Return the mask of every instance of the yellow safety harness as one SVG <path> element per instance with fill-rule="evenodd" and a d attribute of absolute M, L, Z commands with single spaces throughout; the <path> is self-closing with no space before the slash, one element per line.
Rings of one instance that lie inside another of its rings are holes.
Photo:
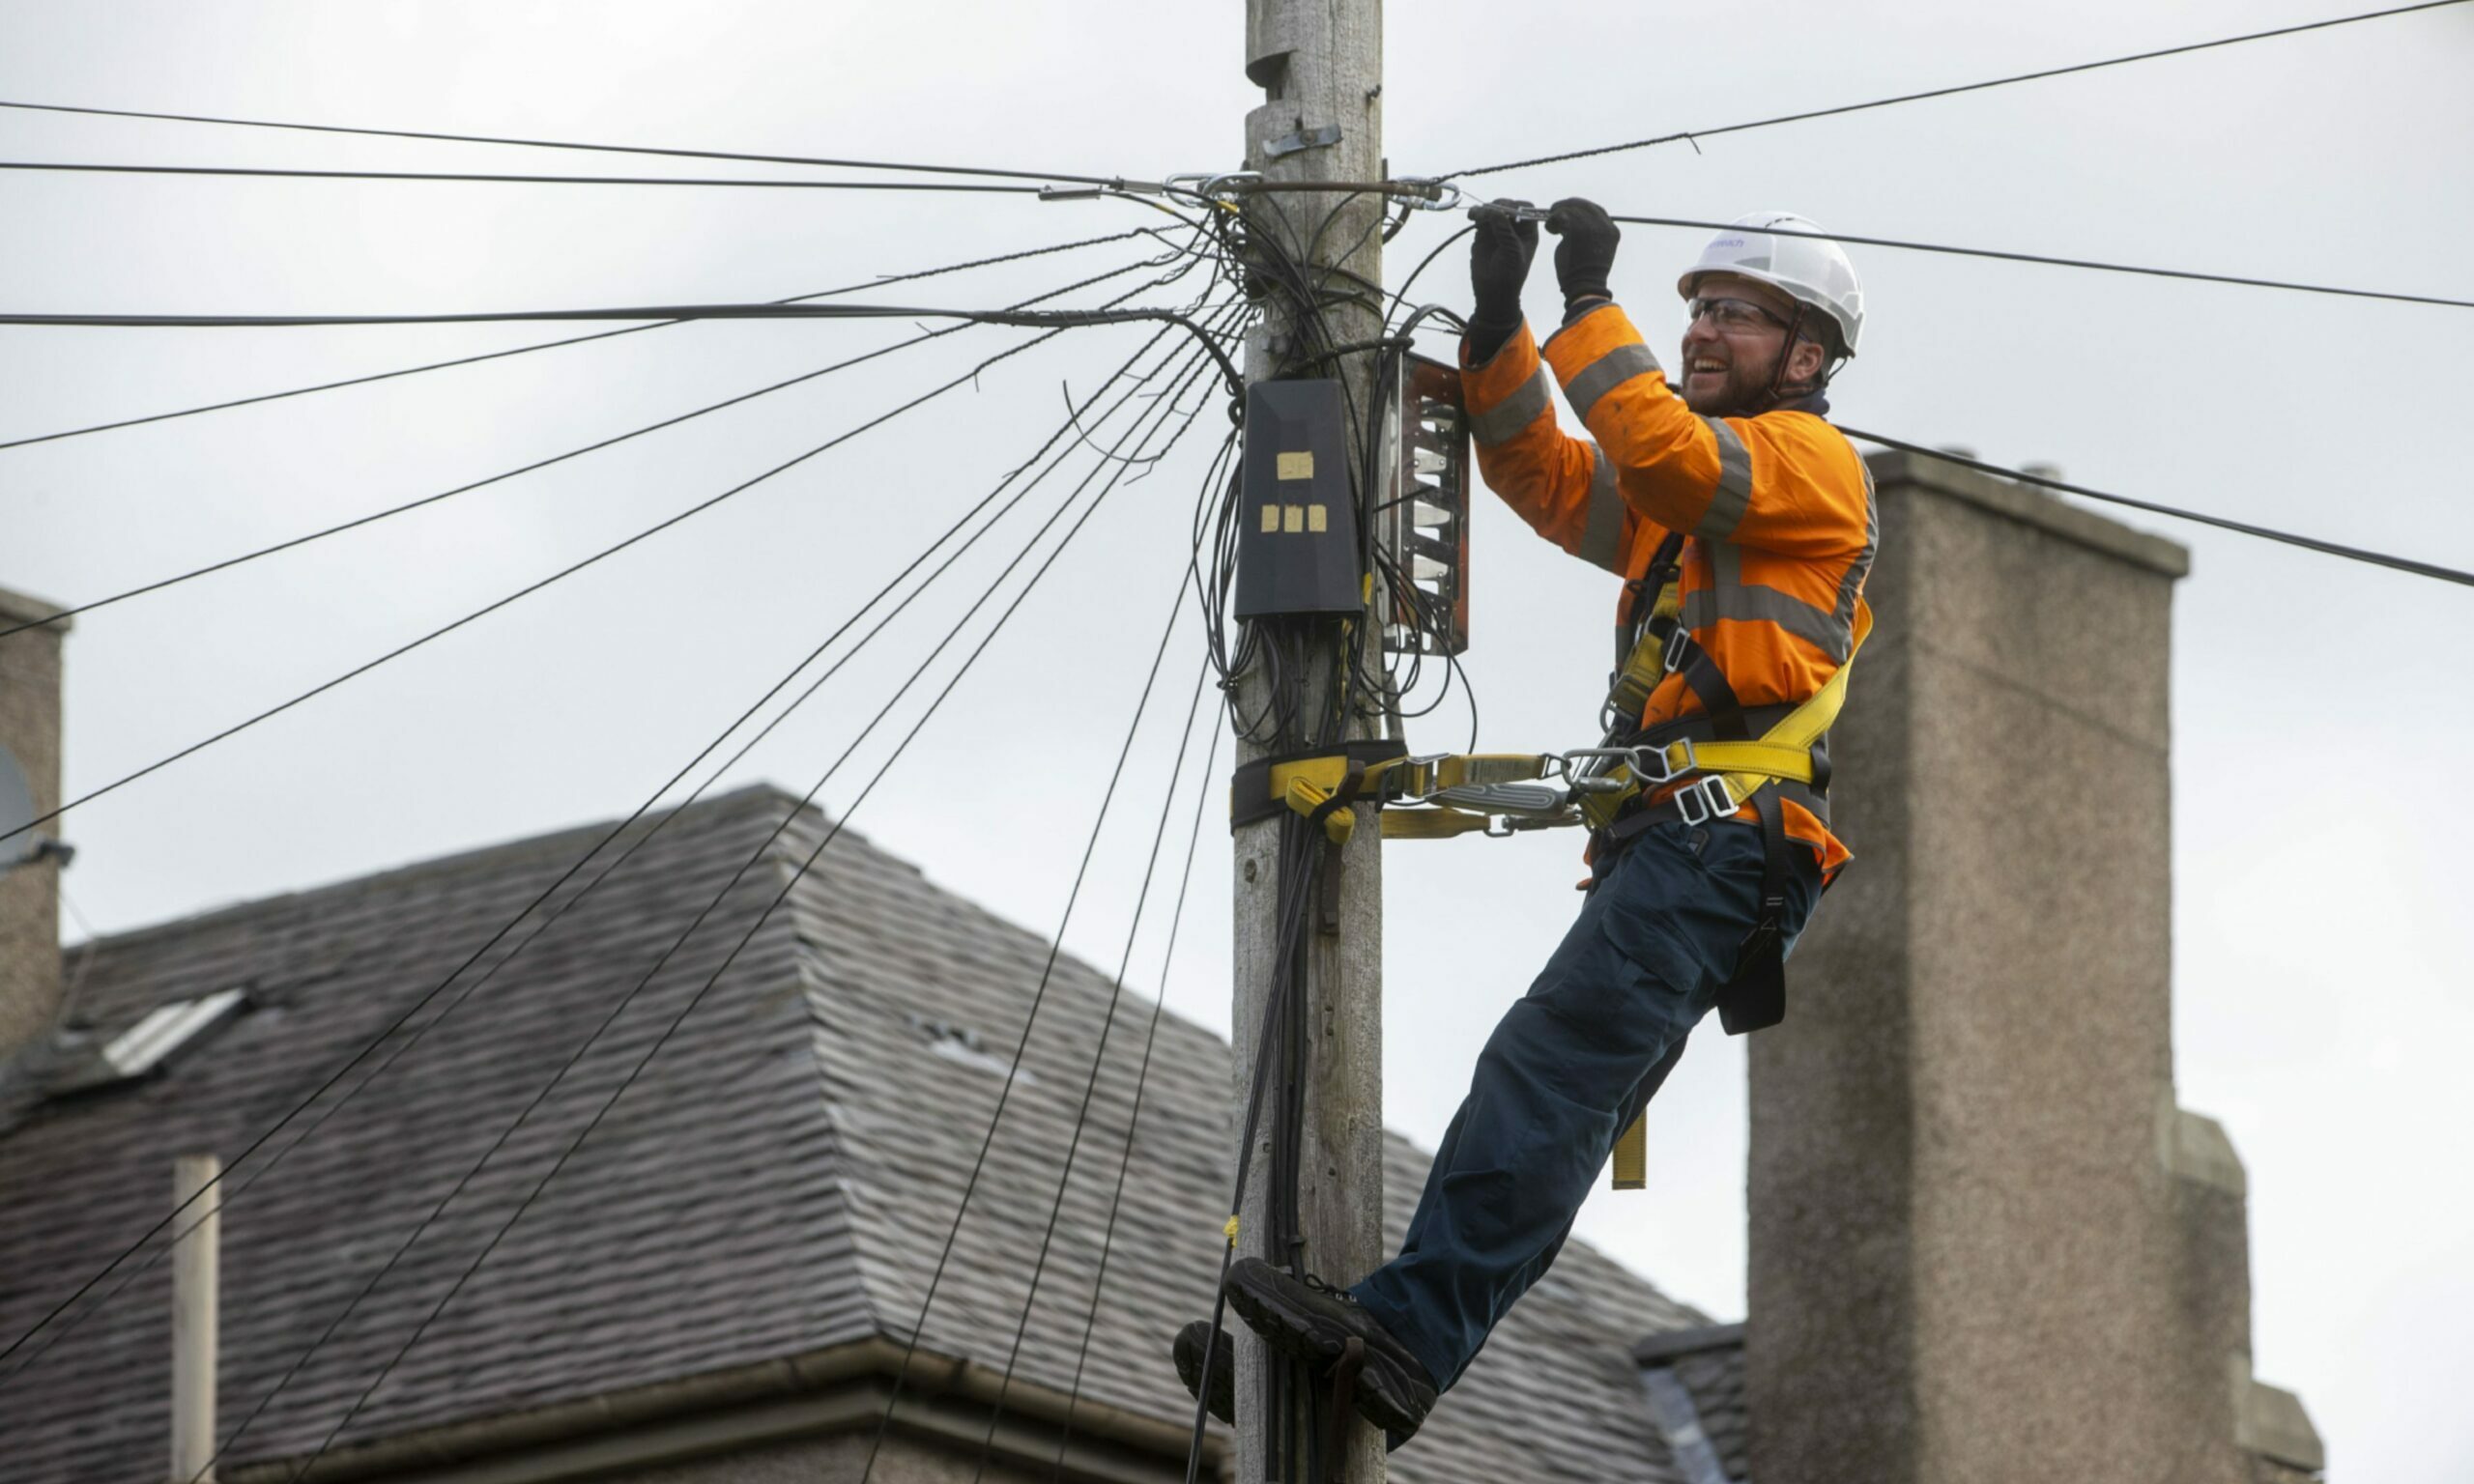
<path fill-rule="evenodd" d="M 1233 779 L 1232 826 L 1292 811 L 1318 825 L 1335 844 L 1350 840 L 1357 823 L 1352 805 L 1378 805 L 1382 838 L 1419 840 L 1586 825 L 1594 834 L 1593 860 L 1601 863 L 1652 825 L 1671 821 L 1697 825 L 1752 808 L 1766 845 L 1761 915 L 1740 948 L 1737 977 L 1719 991 L 1718 1008 L 1728 1034 L 1744 1034 L 1784 1016 L 1783 936 L 1778 917 L 1789 869 L 1778 801 L 1788 794 L 1827 823 L 1827 734 L 1842 709 L 1854 658 L 1870 633 L 1871 615 L 1857 606 L 1848 660 L 1810 698 L 1790 706 L 1742 707 L 1717 666 L 1681 622 L 1680 536 L 1669 536 L 1634 591 L 1656 595 L 1623 636 L 1603 717 L 1607 731 L 1600 746 L 1558 754 L 1454 754 L 1412 756 L 1398 741 L 1354 741 L 1341 750 L 1269 756 L 1241 766 Z M 1641 730 L 1636 724 L 1649 696 L 1668 673 L 1680 673 L 1702 703 L 1703 712 Z M 1636 1117 L 1615 1144 L 1613 1184 L 1619 1189 L 1645 1185 L 1645 1125 Z"/>

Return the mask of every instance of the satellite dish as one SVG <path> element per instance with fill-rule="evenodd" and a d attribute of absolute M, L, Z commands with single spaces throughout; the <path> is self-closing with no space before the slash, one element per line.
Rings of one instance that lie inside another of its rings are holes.
<path fill-rule="evenodd" d="M 37 813 L 32 791 L 21 768 L 5 746 L 0 746 L 0 831 L 15 830 Z M 0 870 L 12 868 L 36 858 L 40 840 L 36 832 L 28 831 L 0 841 Z"/>

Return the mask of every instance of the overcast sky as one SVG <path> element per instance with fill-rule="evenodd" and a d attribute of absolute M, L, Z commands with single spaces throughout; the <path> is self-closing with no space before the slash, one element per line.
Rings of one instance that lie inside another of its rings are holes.
<path fill-rule="evenodd" d="M 2461 863 L 2470 593 L 2207 530 L 2142 520 L 2194 549 L 2174 634 L 2176 1068 L 2181 1101 L 2223 1119 L 2249 1166 L 2258 1374 L 2302 1392 L 2344 1479 L 2456 1480 L 2474 1474 L 2474 1202 L 2466 1181 L 2474 987 Z M 103 932 L 626 812 L 1039 441 L 1144 332 L 1095 328 L 1008 361 L 966 387 L 322 699 L 76 813 L 69 898 Z M 158 110 L 1146 176 L 1234 167 L 1247 107 L 1239 6 L 373 3 L 54 5 L 0 2 L 0 98 Z M 2446 12 L 1485 180 L 1490 190 L 1697 218 L 1785 207 L 1843 231 L 2460 296 L 2473 292 L 2474 10 Z M 2474 517 L 2461 454 L 2467 313 L 1874 251 L 1859 252 L 1871 320 L 1837 404 L 1850 422 L 2270 525 L 2474 566 Z M 15 175 L 0 182 L 0 307 L 23 311 L 232 313 L 449 310 L 775 298 L 1160 220 L 1137 206 L 1009 197 Z M 251 409 L 0 452 L 0 585 L 75 603 L 588 442 L 914 333 L 906 323 L 691 326 Z M 69 652 L 67 787 L 90 790 L 818 443 L 1028 336 L 980 328 L 403 518 L 80 618 Z M 1395 9 L 1384 97 L 1394 169 L 1420 175 L 1972 79 L 2332 14 L 2319 3 L 1497 5 L 1427 2 Z M 1112 499 L 853 826 L 1011 919 L 1050 932 L 1170 595 L 1207 435 Z M 1387 1113 L 1431 1145 L 1486 1034 L 1569 920 L 1569 839 L 1401 848 L 1389 858 Z M 224 331 L 0 328 L 0 440 L 553 337 L 523 327 Z M 1660 1099 L 1653 1194 L 1594 1199 L 1581 1233 L 1716 1317 L 1742 1314 L 1744 1104 L 1741 1044 L 1705 1036 Z M 1489 505 L 1477 524 L 1474 678 L 1491 749 L 1568 744 L 1594 714 L 1611 590 Z M 729 166 L 0 112 L 0 158 L 573 173 L 731 173 Z M 726 780 L 806 787 L 994 570 L 969 563 Z M 1068 944 L 1113 962 L 1174 738 L 1168 715 L 1146 730 Z M 1226 1028 L 1226 850 L 1212 829 L 1167 1000 Z M 897 302 L 994 306 L 1132 260 L 1120 245 L 895 290 Z M 1670 285 L 1695 236 L 1630 228 L 1613 285 L 1661 349 L 1681 331 Z M 1422 217 L 1394 245 L 1393 281 L 1456 222 Z M 1456 700 L 1411 736 L 1422 749 L 1467 740 Z M 1457 249 L 1418 286 L 1466 307 Z M 1190 627 L 1172 651 L 1178 711 L 1198 651 Z M 993 796 L 937 780 L 996 763 Z M 857 765 L 822 795 L 838 811 L 868 776 Z"/>

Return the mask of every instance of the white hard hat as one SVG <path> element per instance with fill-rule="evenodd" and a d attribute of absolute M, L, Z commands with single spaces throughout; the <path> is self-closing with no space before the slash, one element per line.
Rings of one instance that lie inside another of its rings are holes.
<path fill-rule="evenodd" d="M 1803 234 L 1820 234 L 1823 230 L 1811 220 L 1789 213 L 1766 212 L 1742 215 L 1708 243 L 1697 262 L 1677 281 L 1680 296 L 1690 299 L 1697 279 L 1705 273 L 1725 272 L 1766 283 L 1830 317 L 1848 356 L 1856 354 L 1864 317 L 1862 294 L 1853 264 L 1837 243 L 1819 236 L 1774 236 L 1771 229 Z"/>

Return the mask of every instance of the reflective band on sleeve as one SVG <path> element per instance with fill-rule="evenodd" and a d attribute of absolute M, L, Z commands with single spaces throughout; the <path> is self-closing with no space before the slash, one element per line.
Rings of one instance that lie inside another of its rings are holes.
<path fill-rule="evenodd" d="M 1687 593 L 1683 596 L 1683 622 L 1695 631 L 1721 620 L 1769 622 L 1814 644 L 1835 663 L 1845 663 L 1853 648 L 1852 614 L 1846 618 L 1774 588 L 1762 585 L 1726 584 Z"/>
<path fill-rule="evenodd" d="M 1715 437 L 1720 462 L 1719 476 L 1710 505 L 1691 534 L 1708 541 L 1723 542 L 1732 538 L 1747 510 L 1751 492 L 1751 466 L 1749 452 L 1740 435 L 1723 418 L 1704 416 L 1702 420 Z"/>
<path fill-rule="evenodd" d="M 1869 469 L 1859 457 L 1857 464 L 1863 477 L 1866 505 L 1866 532 L 1864 545 L 1852 560 L 1842 578 L 1835 613 L 1836 620 L 1852 631 L 1856 606 L 1860 599 L 1863 585 L 1878 547 L 1879 527 L 1875 484 Z"/>
<path fill-rule="evenodd" d="M 1566 388 L 1566 395 L 1577 417 L 1585 424 L 1597 402 L 1608 392 L 1633 378 L 1661 369 L 1654 354 L 1645 344 L 1635 342 L 1614 348 L 1573 376 Z"/>
<path fill-rule="evenodd" d="M 1617 483 L 1614 466 L 1602 448 L 1592 444 L 1593 466 L 1585 526 L 1575 555 L 1601 568 L 1623 576 L 1624 572 L 1623 555 L 1620 548 L 1625 506 Z"/>
<path fill-rule="evenodd" d="M 1496 408 L 1471 415 L 1470 422 L 1475 442 L 1482 446 L 1493 446 L 1509 441 L 1526 428 L 1550 407 L 1551 385 L 1546 369 L 1541 363 L 1532 377 Z"/>
<path fill-rule="evenodd" d="M 1733 544 L 1711 543 L 1704 546 L 1712 568 L 1714 586 L 1721 590 L 1740 589 L 1743 585 L 1742 569 L 1742 551 Z"/>

